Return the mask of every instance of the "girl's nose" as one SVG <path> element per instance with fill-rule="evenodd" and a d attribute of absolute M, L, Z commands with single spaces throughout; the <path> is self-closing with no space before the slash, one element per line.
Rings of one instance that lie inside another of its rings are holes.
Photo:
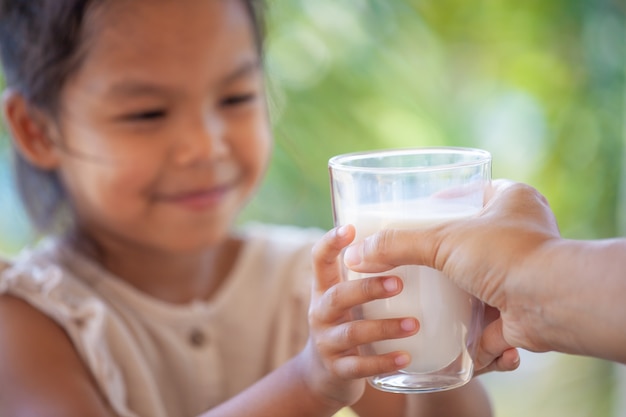
<path fill-rule="evenodd" d="M 189 124 L 179 135 L 176 148 L 175 159 L 176 164 L 181 165 L 190 165 L 209 162 L 220 158 L 227 154 L 229 150 L 227 139 L 225 135 L 226 131 L 223 121 L 217 117 L 205 117 L 198 118 Z"/>

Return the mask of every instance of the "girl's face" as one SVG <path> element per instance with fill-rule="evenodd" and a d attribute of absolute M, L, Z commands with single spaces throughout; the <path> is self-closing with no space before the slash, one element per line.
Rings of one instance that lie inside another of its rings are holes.
<path fill-rule="evenodd" d="M 118 0 L 95 12 L 87 21 L 88 32 L 85 58 L 79 69 L 63 89 L 60 127 L 62 148 L 59 171 L 82 229 L 101 243 L 130 244 L 162 251 L 194 251 L 220 242 L 242 207 L 251 196 L 264 172 L 269 158 L 271 143 L 260 63 L 251 18 L 241 0 Z"/>

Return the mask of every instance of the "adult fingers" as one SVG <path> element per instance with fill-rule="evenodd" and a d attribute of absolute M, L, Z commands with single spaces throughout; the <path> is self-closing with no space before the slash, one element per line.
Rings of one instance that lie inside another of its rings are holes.
<path fill-rule="evenodd" d="M 504 338 L 502 318 L 498 318 L 487 325 L 483 331 L 474 362 L 477 370 L 486 368 L 496 361 L 507 351 L 513 348 Z M 506 361 L 515 359 L 510 352 L 505 358 L 500 360 L 500 366 L 515 366 L 515 364 Z"/>
<path fill-rule="evenodd" d="M 401 230 L 391 229 L 383 230 L 347 248 L 344 254 L 344 263 L 351 269 L 362 272 L 380 272 L 388 270 L 396 266 L 411 264 L 427 266 L 441 270 L 442 265 L 437 265 L 438 254 L 441 247 L 441 236 L 439 227 L 429 227 L 431 228 Z M 485 204 L 487 205 L 499 195 L 514 187 L 517 183 L 507 180 L 494 180 L 485 192 Z"/>
<path fill-rule="evenodd" d="M 388 270 L 396 266 L 411 264 L 435 267 L 435 261 L 439 245 L 433 228 L 423 229 L 424 230 L 410 229 L 391 229 L 383 230 L 368 237 L 362 241 L 348 247 L 344 254 L 344 261 L 347 267 L 353 270 L 363 272 L 379 272 Z"/>
<path fill-rule="evenodd" d="M 520 356 L 517 348 L 511 348 L 506 350 L 498 357 L 488 365 L 474 372 L 474 376 L 477 376 L 486 373 L 494 371 L 501 372 L 507 372 L 512 371 L 518 368 L 520 364 Z"/>
<path fill-rule="evenodd" d="M 498 195 L 502 193 L 507 189 L 516 184 L 516 183 L 510 180 L 506 179 L 496 179 L 491 182 L 490 186 L 486 188 L 484 198 L 484 205 L 486 205 Z"/>
<path fill-rule="evenodd" d="M 362 272 L 379 272 L 387 270 L 399 265 L 415 264 L 427 266 L 441 270 L 446 259 L 447 253 L 439 253 L 442 249 L 442 239 L 459 225 L 471 220 L 463 219 L 446 222 L 445 227 L 439 226 L 418 229 L 398 230 L 393 229 L 383 230 L 347 248 L 344 255 L 344 263 L 351 269 Z M 536 190 L 524 184 L 502 179 L 494 180 L 485 192 L 485 211 L 491 211 L 501 202 L 512 205 L 519 204 L 519 200 L 538 198 L 542 201 L 546 200 Z M 499 197 L 505 194 L 510 195 L 521 195 L 521 197 L 504 199 Z"/>

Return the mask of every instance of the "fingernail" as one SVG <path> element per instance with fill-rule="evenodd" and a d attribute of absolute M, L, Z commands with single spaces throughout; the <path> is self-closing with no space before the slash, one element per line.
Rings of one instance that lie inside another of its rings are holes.
<path fill-rule="evenodd" d="M 347 235 L 348 230 L 346 225 L 342 225 L 344 226 L 341 226 L 336 230 L 337 236 L 342 237 L 348 236 Z"/>
<path fill-rule="evenodd" d="M 397 356 L 396 356 L 394 360 L 395 364 L 398 366 L 405 366 L 409 364 L 410 362 L 410 356 L 407 354 L 401 354 Z"/>
<path fill-rule="evenodd" d="M 402 330 L 409 332 L 414 331 L 417 327 L 417 325 L 416 320 L 409 318 L 405 319 L 404 319 L 400 322 L 400 326 Z"/>
<path fill-rule="evenodd" d="M 383 287 L 384 287 L 386 291 L 391 293 L 396 291 L 399 287 L 398 285 L 398 281 L 394 278 L 386 278 L 383 282 Z"/>
<path fill-rule="evenodd" d="M 344 254 L 344 262 L 348 267 L 356 266 L 360 264 L 362 260 L 361 251 L 361 244 L 356 244 L 347 248 Z"/>

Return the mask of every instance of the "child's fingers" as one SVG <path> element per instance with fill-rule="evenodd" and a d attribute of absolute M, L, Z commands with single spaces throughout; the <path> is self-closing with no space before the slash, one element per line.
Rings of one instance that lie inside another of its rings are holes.
<path fill-rule="evenodd" d="M 347 311 L 354 307 L 373 300 L 391 297 L 401 292 L 402 288 L 402 280 L 394 276 L 381 276 L 341 282 L 331 287 L 318 297 L 315 304 L 315 308 L 311 310 L 312 320 L 316 323 L 334 323 L 344 317 Z"/>
<path fill-rule="evenodd" d="M 414 318 L 408 317 L 406 318 L 401 318 L 374 320 L 363 320 L 347 322 L 330 328 L 319 337 L 317 341 L 318 349 L 328 355 L 331 356 L 335 354 L 348 351 L 364 344 L 382 340 L 397 339 L 406 337 L 416 334 L 419 328 L 419 322 Z"/>
<path fill-rule="evenodd" d="M 333 373 L 343 379 L 355 379 L 393 372 L 403 369 L 409 364 L 411 359 L 409 353 L 402 351 L 397 351 L 386 354 L 373 356 L 360 356 L 354 355 L 337 358 L 333 363 L 332 368 Z"/>
<path fill-rule="evenodd" d="M 326 233 L 316 244 L 312 250 L 313 264 L 316 278 L 314 284 L 314 290 L 318 292 L 323 292 L 337 283 L 341 281 L 340 270 L 341 272 L 340 263 L 338 258 L 343 248 L 344 248 L 352 242 L 355 236 L 355 228 L 351 225 L 347 225 L 335 228 Z"/>

